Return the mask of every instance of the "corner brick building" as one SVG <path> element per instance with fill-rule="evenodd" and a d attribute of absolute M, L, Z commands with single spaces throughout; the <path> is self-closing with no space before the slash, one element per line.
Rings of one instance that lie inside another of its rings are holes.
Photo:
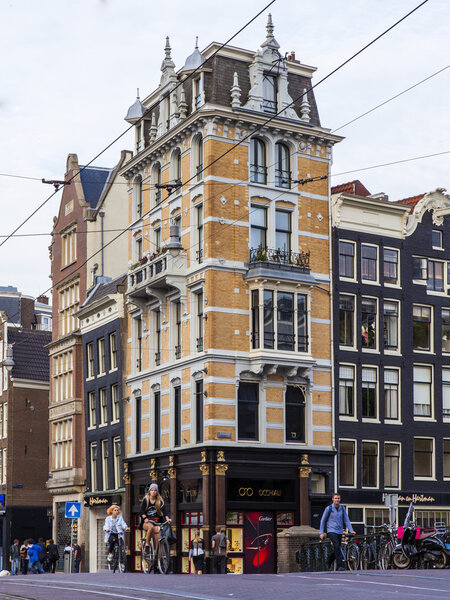
<path fill-rule="evenodd" d="M 129 110 L 126 121 L 136 124 L 136 153 L 122 171 L 130 186 L 129 270 L 128 274 L 129 332 L 125 414 L 127 503 L 131 508 L 133 568 L 141 569 L 139 505 L 149 481 L 157 481 L 177 529 L 175 571 L 190 572 L 188 549 L 195 528 L 200 527 L 208 550 L 215 525 L 226 525 L 231 547 L 227 568 L 230 573 L 274 572 L 277 532 L 294 524 L 311 524 L 311 514 L 320 513 L 333 486 L 334 460 L 331 341 L 329 175 L 333 144 L 342 140 L 321 125 L 311 83 L 315 68 L 280 54 L 270 16 L 265 40 L 257 52 L 211 43 L 201 54 L 198 47 L 177 73 L 167 39 L 160 86 L 141 103 L 139 97 Z"/>

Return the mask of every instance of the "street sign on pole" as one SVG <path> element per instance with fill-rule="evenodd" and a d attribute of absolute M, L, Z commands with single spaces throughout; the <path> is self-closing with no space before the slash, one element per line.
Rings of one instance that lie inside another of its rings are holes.
<path fill-rule="evenodd" d="M 70 502 L 65 502 L 65 518 L 76 519 L 80 518 L 81 516 L 81 502 L 80 502 L 68 501 Z"/>

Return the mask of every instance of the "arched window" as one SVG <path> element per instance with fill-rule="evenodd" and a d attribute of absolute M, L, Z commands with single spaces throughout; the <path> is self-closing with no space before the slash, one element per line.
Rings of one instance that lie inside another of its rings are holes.
<path fill-rule="evenodd" d="M 138 176 L 134 179 L 133 186 L 134 197 L 135 217 L 138 219 L 142 217 L 143 211 L 143 197 L 142 180 L 142 176 Z"/>
<path fill-rule="evenodd" d="M 156 163 L 153 168 L 152 173 L 151 182 L 154 190 L 154 194 L 155 204 L 161 203 L 162 193 L 162 189 L 156 186 L 161 186 L 161 167 L 160 163 Z"/>
<path fill-rule="evenodd" d="M 182 173 L 181 154 L 180 149 L 175 149 L 172 155 L 171 162 L 171 180 L 178 188 L 182 181 Z"/>
<path fill-rule="evenodd" d="M 194 159 L 194 174 L 196 174 L 196 180 L 200 182 L 203 178 L 203 139 L 201 135 L 196 137 L 193 145 Z"/>
<path fill-rule="evenodd" d="M 284 143 L 278 143 L 275 145 L 276 155 L 275 184 L 277 187 L 290 188 L 291 173 L 290 170 L 290 156 L 289 149 Z"/>
<path fill-rule="evenodd" d="M 288 385 L 286 389 L 285 398 L 285 432 L 286 442 L 306 442 L 305 421 L 305 397 L 302 388 L 298 386 L 290 386 Z"/>
<path fill-rule="evenodd" d="M 266 150 L 264 142 L 258 138 L 252 138 L 250 146 L 250 182 L 266 184 L 267 180 L 266 153 Z"/>

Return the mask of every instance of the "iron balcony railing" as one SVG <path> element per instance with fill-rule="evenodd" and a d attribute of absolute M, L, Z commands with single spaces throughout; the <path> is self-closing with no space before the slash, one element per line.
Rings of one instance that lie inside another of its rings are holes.
<path fill-rule="evenodd" d="M 259 247 L 259 248 L 250 248 L 250 257 L 249 262 L 252 263 L 257 262 L 276 263 L 296 266 L 309 272 L 310 268 L 310 252 L 300 252 L 298 253 L 287 250 L 279 249 L 272 249 Z"/>

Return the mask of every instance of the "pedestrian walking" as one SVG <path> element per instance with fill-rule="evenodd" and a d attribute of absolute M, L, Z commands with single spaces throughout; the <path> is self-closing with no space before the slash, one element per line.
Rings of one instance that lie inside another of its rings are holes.
<path fill-rule="evenodd" d="M 355 533 L 346 511 L 345 507 L 340 504 L 341 498 L 340 494 L 334 493 L 332 496 L 332 504 L 326 507 L 323 513 L 320 524 L 320 539 L 323 540 L 327 535 L 333 545 L 333 551 L 328 560 L 329 569 L 333 561 L 336 560 L 338 571 L 344 571 L 345 569 L 341 546 L 342 537 L 345 527 L 351 534 Z"/>
<path fill-rule="evenodd" d="M 34 543 L 34 540 L 31 538 L 25 542 L 27 545 L 27 549 L 29 561 L 29 569 L 35 574 L 39 573 L 44 574 L 45 572 L 41 563 L 39 559 L 39 553 L 42 553 L 44 551 L 40 545 Z"/>
<path fill-rule="evenodd" d="M 19 553 L 20 561 L 20 566 L 21 572 L 23 575 L 27 575 L 28 569 L 28 555 L 26 541 L 24 541 L 20 547 Z"/>
<path fill-rule="evenodd" d="M 197 529 L 191 542 L 189 552 L 189 557 L 193 562 L 193 573 L 201 575 L 203 572 L 203 566 L 205 553 L 204 546 L 204 540 L 200 536 L 200 531 Z"/>
<path fill-rule="evenodd" d="M 55 544 L 53 539 L 51 539 L 49 544 L 46 548 L 48 558 L 50 567 L 49 572 L 51 571 L 51 573 L 55 573 L 56 569 L 57 563 L 59 560 L 59 551 L 57 545 Z"/>
<path fill-rule="evenodd" d="M 73 550 L 74 570 L 75 574 L 80 572 L 80 564 L 82 560 L 82 550 L 81 548 L 78 544 L 76 540 L 74 540 L 72 548 Z"/>
<path fill-rule="evenodd" d="M 13 543 L 10 548 L 9 554 L 10 554 L 11 571 L 11 575 L 19 575 L 19 556 L 20 558 L 19 539 L 14 539 Z"/>
<path fill-rule="evenodd" d="M 213 572 L 217 574 L 226 574 L 226 568 L 227 554 L 230 548 L 230 543 L 226 536 L 226 528 L 218 526 L 216 529 L 216 534 L 212 538 L 211 545 L 213 556 Z"/>

